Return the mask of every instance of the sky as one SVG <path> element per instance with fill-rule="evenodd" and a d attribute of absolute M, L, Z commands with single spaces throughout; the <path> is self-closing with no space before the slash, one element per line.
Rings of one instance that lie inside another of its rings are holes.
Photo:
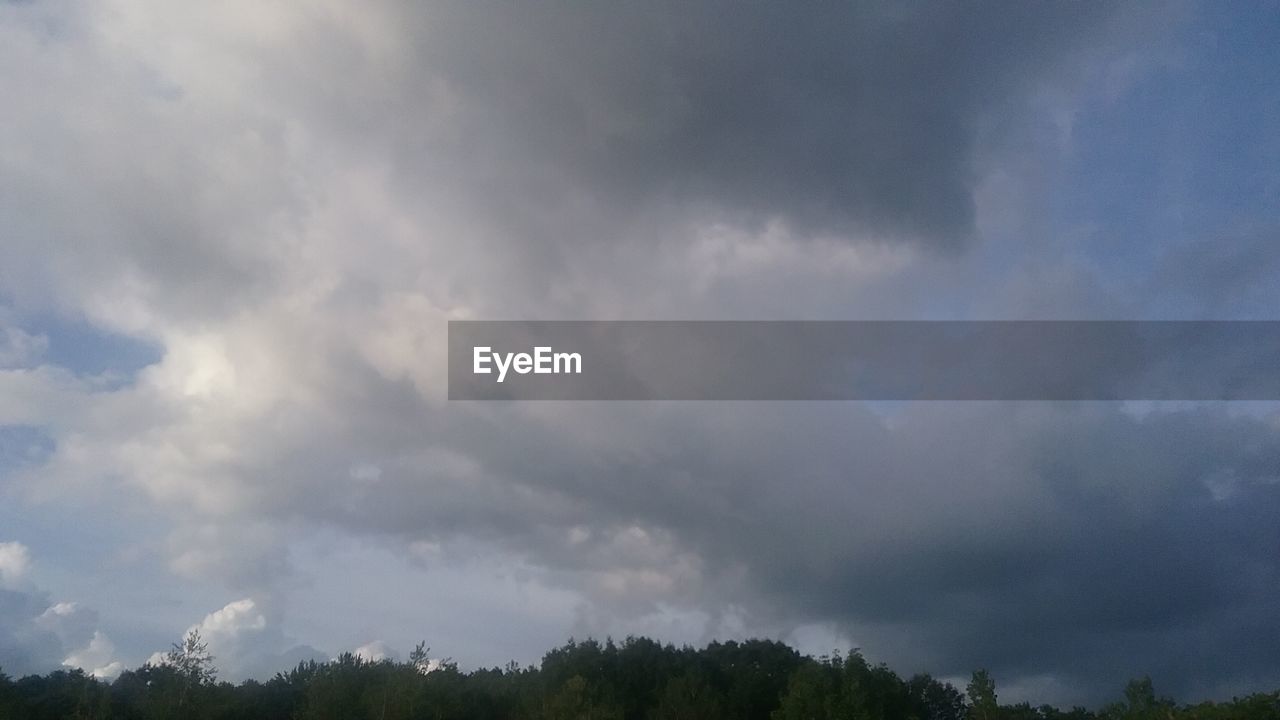
<path fill-rule="evenodd" d="M 1118 697 L 1126 679 L 1149 674 L 1158 692 L 1189 701 L 1275 688 L 1280 672 L 1280 413 L 1268 403 L 466 403 L 446 401 L 445 334 L 447 319 L 1280 319 L 1280 13 L 1272 3 L 696 3 L 230 2 L 0 1 L 0 666 L 9 676 L 73 666 L 110 678 L 200 628 L 225 679 L 268 676 L 308 657 L 405 657 L 419 640 L 466 668 L 531 662 L 568 637 L 645 635 L 680 644 L 771 636 L 813 653 L 857 647 L 872 661 L 957 681 L 988 667 L 1003 699 L 1092 705 Z"/>

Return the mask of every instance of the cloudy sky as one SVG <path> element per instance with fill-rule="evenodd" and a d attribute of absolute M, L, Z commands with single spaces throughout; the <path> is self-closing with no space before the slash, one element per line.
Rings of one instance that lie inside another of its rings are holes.
<path fill-rule="evenodd" d="M 10 675 L 76 665 L 109 678 L 201 626 L 227 679 L 268 675 L 301 659 L 352 651 L 403 658 L 419 639 L 468 667 L 532 661 L 568 636 L 644 634 L 679 643 L 768 635 L 813 652 L 853 646 L 898 670 L 956 678 L 990 667 L 1005 699 L 1091 703 L 1115 697 L 1128 677 L 1151 674 L 1159 691 L 1190 700 L 1276 687 L 1280 672 L 1280 411 L 1269 404 L 1005 403 L 451 403 L 444 400 L 447 319 L 1280 319 L 1280 15 L 1266 3 L 901 4 L 563 3 L 4 1 L 0 5 L 0 666 Z"/>

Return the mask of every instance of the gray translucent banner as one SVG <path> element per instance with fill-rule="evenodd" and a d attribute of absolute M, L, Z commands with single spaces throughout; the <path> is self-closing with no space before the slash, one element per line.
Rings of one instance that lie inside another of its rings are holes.
<path fill-rule="evenodd" d="M 448 331 L 449 399 L 457 400 L 1280 400 L 1280 321 L 450 321 Z"/>

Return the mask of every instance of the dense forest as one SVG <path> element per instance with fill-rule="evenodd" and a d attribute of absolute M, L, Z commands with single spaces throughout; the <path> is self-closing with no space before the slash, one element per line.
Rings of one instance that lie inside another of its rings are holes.
<path fill-rule="evenodd" d="M 904 679 L 885 666 L 869 664 L 858 652 L 814 659 L 776 641 L 716 642 L 702 649 L 664 645 L 645 638 L 629 638 L 620 644 L 572 641 L 547 653 L 538 667 L 509 666 L 463 672 L 454 663 L 428 660 L 428 650 L 420 643 L 407 662 L 367 661 L 347 653 L 332 662 L 306 662 L 265 682 L 248 680 L 238 685 L 218 681 L 214 659 L 194 632 L 169 652 L 165 662 L 127 671 L 108 684 L 73 669 L 13 680 L 0 671 L 0 720 L 130 719 L 379 720 L 435 719 L 620 720 L 809 720 L 844 718 L 863 720 L 1086 720 L 1247 719 L 1280 718 L 1280 691 L 1223 702 L 1184 706 L 1156 695 L 1149 679 L 1129 681 L 1120 700 L 1096 710 L 999 704 L 994 681 L 986 671 L 976 671 L 963 691 L 924 674 Z"/>

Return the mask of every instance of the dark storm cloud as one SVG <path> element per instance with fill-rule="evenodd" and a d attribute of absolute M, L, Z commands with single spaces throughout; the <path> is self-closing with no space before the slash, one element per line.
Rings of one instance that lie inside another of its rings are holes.
<path fill-rule="evenodd" d="M 1036 700 L 1097 703 L 1114 698 L 1124 679 L 1149 673 L 1163 691 L 1188 700 L 1222 693 L 1235 682 L 1258 683 L 1280 671 L 1280 631 L 1274 590 L 1280 583 L 1280 442 L 1271 421 L 1216 409 L 1160 409 L 1141 417 L 1112 404 L 924 404 L 904 409 L 888 426 L 861 405 L 769 404 L 742 413 L 732 405 L 646 408 L 575 404 L 550 424 L 513 409 L 432 426 L 432 437 L 475 464 L 464 472 L 446 468 L 437 454 L 404 455 L 357 504 L 310 508 L 362 531 L 438 540 L 464 536 L 491 541 L 578 584 L 589 573 L 651 572 L 672 579 L 669 590 L 651 595 L 641 586 L 592 599 L 597 609 L 640 616 L 670 602 L 714 612 L 733 602 L 749 607 L 754 632 L 834 621 L 871 658 L 901 670 L 959 677 L 986 666 L 1006 685 L 1045 675 L 1060 683 L 1060 695 Z M 700 562 L 692 576 L 675 567 L 682 553 L 692 553 Z M 637 546 L 616 541 L 632 527 L 646 530 Z M 566 529 L 590 530 L 588 543 L 566 543 Z"/>
<path fill-rule="evenodd" d="M 1207 693 L 1235 678 L 1272 676 L 1280 667 L 1280 624 L 1274 620 L 1280 538 L 1273 519 L 1280 513 L 1280 444 L 1270 423 L 1205 411 L 1157 413 L 1139 420 L 1108 409 L 983 411 L 932 409 L 896 431 L 895 470 L 875 473 L 896 487 L 885 500 L 850 491 L 843 504 L 847 528 L 831 517 L 832 550 L 806 544 L 791 560 L 762 567 L 770 591 L 795 602 L 794 587 L 821 588 L 799 601 L 813 615 L 843 617 L 868 650 L 908 665 L 959 674 L 985 666 L 1008 679 L 1047 673 L 1088 691 L 1091 701 L 1105 700 L 1125 677 L 1147 674 L 1183 696 Z M 851 477 L 866 461 L 851 459 Z M 960 430 L 963 422 L 981 430 Z"/>
<path fill-rule="evenodd" d="M 717 411 L 674 412 L 662 441 L 635 444 L 610 461 L 585 456 L 545 468 L 546 482 L 587 504 L 600 524 L 638 522 L 669 530 L 718 570 L 745 565 L 749 598 L 791 620 L 837 621 L 871 657 L 903 670 L 959 675 L 988 666 L 1006 683 L 1048 674 L 1070 688 L 1067 700 L 1099 702 L 1112 697 L 1125 678 L 1149 673 L 1163 688 L 1184 698 L 1213 694 L 1239 678 L 1264 678 L 1280 670 L 1280 627 L 1274 590 L 1279 582 L 1280 443 L 1270 422 L 1208 410 L 1157 412 L 1139 419 L 1111 406 L 980 405 L 914 407 L 890 430 L 856 408 L 767 408 L 744 420 Z M 547 548 L 544 561 L 574 565 L 574 553 Z"/>
<path fill-rule="evenodd" d="M 954 248 L 972 234 L 975 137 L 983 121 L 1008 110 L 1003 103 L 1045 74 L 1065 53 L 1086 43 L 1111 14 L 1106 4 L 1014 4 L 912 6 L 874 3 L 826 3 L 803 7 L 772 3 L 511 5 L 458 3 L 423 11 L 422 63 L 443 78 L 460 103 L 461 147 L 498 209 L 513 186 L 526 195 L 517 202 L 553 201 L 559 182 L 623 211 L 657 202 L 698 208 L 748 222 L 779 216 L 802 234 L 833 234 L 919 241 Z M 435 162 L 437 148 L 424 147 L 421 155 Z"/>

